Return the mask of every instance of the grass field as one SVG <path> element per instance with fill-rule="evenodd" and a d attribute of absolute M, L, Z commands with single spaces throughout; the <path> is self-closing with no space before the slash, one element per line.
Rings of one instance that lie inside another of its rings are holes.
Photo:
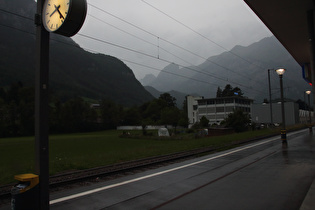
<path fill-rule="evenodd" d="M 108 131 L 88 133 L 69 134 L 61 135 L 54 135 L 50 136 L 50 175 L 67 171 L 84 169 L 101 166 L 132 160 L 148 157 L 172 153 L 191 149 L 209 146 L 217 146 L 225 144 L 232 141 L 251 138 L 268 134 L 275 131 L 266 130 L 253 131 L 236 134 L 217 137 L 195 139 L 187 134 L 175 139 L 139 138 L 119 138 L 123 131 Z M 35 152 L 34 137 L 22 137 L 20 138 L 0 138 L 0 185 L 16 182 L 13 178 L 15 174 L 28 173 L 34 173 L 34 154 Z M 131 131 L 135 134 L 140 133 L 140 131 Z"/>

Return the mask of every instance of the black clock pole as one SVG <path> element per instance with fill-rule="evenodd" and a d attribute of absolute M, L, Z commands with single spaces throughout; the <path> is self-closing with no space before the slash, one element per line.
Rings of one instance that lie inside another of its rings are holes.
<path fill-rule="evenodd" d="M 35 15 L 36 33 L 36 56 L 35 89 L 35 168 L 36 172 L 39 176 L 39 185 L 38 204 L 40 210 L 49 210 L 49 139 L 48 134 L 49 126 L 48 117 L 49 111 L 48 107 L 49 101 L 49 43 L 49 32 L 46 31 L 43 25 L 41 16 L 44 2 L 44 0 L 37 0 L 37 14 Z"/>

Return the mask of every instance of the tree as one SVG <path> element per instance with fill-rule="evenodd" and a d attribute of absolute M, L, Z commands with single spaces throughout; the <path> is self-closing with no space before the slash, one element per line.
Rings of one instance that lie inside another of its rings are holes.
<path fill-rule="evenodd" d="M 200 120 L 200 123 L 201 127 L 205 128 L 209 126 L 209 120 L 204 116 L 202 116 Z"/>
<path fill-rule="evenodd" d="M 219 97 L 222 97 L 222 89 L 219 87 L 218 87 L 216 95 L 217 99 Z"/>
<path fill-rule="evenodd" d="M 140 125 L 142 120 L 142 118 L 138 108 L 137 107 L 133 107 L 128 109 L 124 112 L 123 124 L 126 125 Z"/>
<path fill-rule="evenodd" d="M 189 124 L 189 119 L 187 115 L 187 109 L 185 112 L 185 108 L 184 110 L 180 110 L 180 117 L 178 123 L 178 125 L 183 127 L 187 128 Z"/>
<path fill-rule="evenodd" d="M 91 123 L 95 121 L 96 117 L 96 113 L 95 110 L 91 109 L 89 104 L 82 99 L 80 98 L 75 98 L 68 101 L 62 106 L 60 114 L 60 118 L 61 122 L 60 123 L 62 131 L 65 132 L 89 131 L 91 128 Z"/>
<path fill-rule="evenodd" d="M 231 85 L 229 84 L 227 84 L 222 92 L 222 97 L 234 96 L 233 89 Z"/>
<path fill-rule="evenodd" d="M 235 87 L 235 89 L 234 87 L 232 91 L 233 95 L 241 96 L 242 98 L 243 94 L 243 93 L 239 87 Z"/>
<path fill-rule="evenodd" d="M 170 125 L 174 126 L 176 130 L 176 128 L 178 124 L 178 122 L 180 118 L 180 112 L 178 108 L 176 107 L 167 107 L 169 108 L 164 108 L 161 112 L 161 124 Z"/>
<path fill-rule="evenodd" d="M 34 89 L 30 87 L 24 87 L 20 81 L 19 83 L 13 83 L 7 91 L 3 88 L 0 89 L 0 118 L 1 130 L 0 136 L 9 136 L 34 135 Z"/>
<path fill-rule="evenodd" d="M 161 94 L 159 98 L 159 102 L 160 101 L 162 106 L 165 107 L 175 107 L 176 105 L 176 98 L 171 96 L 169 93 L 163 93 L 165 94 Z"/>
<path fill-rule="evenodd" d="M 154 124 L 157 124 L 160 119 L 161 119 L 161 115 L 160 113 L 162 109 L 162 108 L 159 103 L 159 100 L 157 99 L 155 99 L 146 106 L 146 108 L 143 112 L 143 118 L 146 119 L 151 119 Z"/>
<path fill-rule="evenodd" d="M 34 88 L 30 87 L 21 87 L 18 92 L 19 103 L 18 106 L 18 111 L 20 114 L 20 118 L 19 122 L 20 132 L 24 135 L 32 135 L 34 134 L 35 126 L 35 118 L 34 114 L 35 108 L 35 101 Z"/>
<path fill-rule="evenodd" d="M 224 124 L 225 122 L 226 127 L 230 127 L 234 128 L 235 132 L 242 132 L 247 130 L 247 126 L 249 125 L 250 121 L 250 119 L 247 113 L 245 113 L 240 109 L 236 109 L 232 112 L 234 113 L 229 114 L 227 118 L 226 117 Z"/>
<path fill-rule="evenodd" d="M 162 113 L 164 109 L 171 108 L 176 108 L 177 110 L 176 103 L 176 98 L 172 97 L 169 93 L 164 93 L 163 95 L 162 93 L 158 99 L 155 99 L 148 103 L 146 103 L 140 107 L 140 111 L 142 114 L 142 118 L 145 119 L 147 120 L 145 121 L 149 121 L 148 118 L 153 124 L 157 124 L 161 123 Z"/>
<path fill-rule="evenodd" d="M 219 86 L 217 92 L 217 97 L 226 97 L 235 96 L 235 95 L 243 97 L 243 93 L 239 87 L 237 87 L 233 88 L 230 84 L 227 84 L 224 89 L 223 91 L 222 91 Z"/>
<path fill-rule="evenodd" d="M 115 103 L 109 100 L 103 100 L 101 103 L 100 107 L 101 109 L 101 116 L 103 124 L 105 129 L 113 129 L 117 127 L 121 122 L 122 118 L 123 108 Z"/>

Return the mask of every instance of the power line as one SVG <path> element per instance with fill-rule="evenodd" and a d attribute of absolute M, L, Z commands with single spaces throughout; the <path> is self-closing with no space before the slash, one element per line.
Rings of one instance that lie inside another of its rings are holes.
<path fill-rule="evenodd" d="M 215 65 L 233 73 L 237 75 L 237 76 L 241 76 L 250 80 L 254 80 L 252 78 L 246 75 L 239 72 L 236 72 L 215 62 L 209 59 L 199 55 L 185 48 L 173 43 L 154 34 L 140 27 L 113 14 L 105 10 L 95 6 L 89 3 L 90 6 L 98 10 L 115 18 L 125 23 L 130 25 L 135 28 L 144 32 L 156 38 L 174 46 L 191 54 L 202 59 Z M 121 31 L 125 31 L 117 27 L 110 24 L 108 25 L 110 25 L 117 29 Z M 128 34 L 134 37 L 136 36 L 128 32 L 125 32 Z M 104 23 L 108 24 L 106 22 L 97 18 L 99 20 Z M 147 41 L 140 38 L 138 38 L 146 42 L 148 42 Z M 155 45 L 155 46 L 160 48 L 160 47 Z M 97 17 L 91 16 L 95 18 Z M 149 43 L 153 45 L 155 44 Z"/>
<path fill-rule="evenodd" d="M 156 57 L 146 53 L 140 52 L 136 50 L 132 49 L 116 44 L 99 39 L 87 35 L 81 34 L 79 33 L 78 35 L 82 36 L 89 39 L 97 41 L 114 46 L 126 50 L 144 55 L 145 56 L 160 60 L 169 63 L 175 63 L 171 61 L 165 59 L 157 58 Z M 198 71 L 194 69 L 177 64 L 178 65 L 184 68 L 189 69 L 198 73 L 199 73 L 225 81 L 228 81 L 210 74 L 202 71 Z M 33 35 L 35 35 L 34 33 L 30 32 L 20 29 L 10 26 L 5 26 L 7 25 L 0 24 L 0 25 L 14 29 L 26 33 Z M 21 17 L 33 21 L 33 19 L 20 15 L 11 12 L 7 12 L 7 13 Z M 235 82 L 230 82 L 233 84 L 239 85 L 239 86 L 254 90 L 250 87 L 240 84 L 239 84 Z M 72 44 L 62 42 L 60 43 L 67 44 L 72 46 L 79 47 Z M 193 78 L 187 77 L 188 78 L 197 81 L 202 82 L 201 80 L 197 80 Z M 60 42 L 61 41 L 57 40 L 51 39 L 58 42 Z M 255 90 L 255 91 L 260 92 L 262 91 Z M 180 76 L 176 74 L 175 74 L 173 75 Z M 1 11 L 3 11 L 2 8 Z M 210 84 L 212 83 L 207 83 Z"/>
<path fill-rule="evenodd" d="M 148 68 L 161 72 L 184 78 L 189 79 L 193 81 L 200 82 L 205 84 L 214 85 L 218 85 L 219 87 L 219 84 L 212 83 L 205 81 L 200 80 L 182 75 L 171 72 L 165 71 L 149 66 L 132 61 L 125 59 L 120 58 L 121 60 L 138 65 L 144 67 Z M 92 37 L 86 36 L 88 35 L 78 34 L 80 35 L 87 38 L 97 41 L 99 41 L 103 43 L 112 45 L 116 47 L 121 47 L 123 46 L 116 45 L 112 43 L 101 40 Z M 26 33 L 35 36 L 35 33 L 30 32 L 16 28 L 14 27 L 1 24 L 0 25 L 2 26 L 10 28 L 16 30 L 20 32 Z M 74 47 L 81 48 L 77 45 L 72 44 L 70 43 L 62 42 L 62 41 L 51 38 L 52 41 L 54 41 L 67 45 Z M 154 56 L 150 56 L 149 54 L 143 54 L 142 52 L 136 51 L 135 50 L 123 47 L 123 48 L 130 50 L 130 51 L 142 54 L 146 56 L 149 56 L 155 59 L 158 59 Z M 250 90 L 250 87 L 244 86 L 244 85 L 233 82 L 230 83 L 238 85 L 247 89 L 248 87 Z M 192 69 L 188 67 L 185 67 L 181 65 L 174 63 L 177 65 L 183 68 L 185 68 L 196 71 L 197 70 Z M 168 63 L 170 64 L 174 62 L 163 59 L 161 60 Z M 84 48 L 83 48 L 83 49 L 96 52 L 98 52 L 90 49 Z M 199 72 L 211 77 L 213 75 L 209 75 L 202 72 Z M 251 89 L 251 90 L 259 92 L 262 92 L 257 90 Z M 223 80 L 220 78 L 219 78 L 219 79 Z"/>
<path fill-rule="evenodd" d="M 24 31 L 26 30 L 16 28 L 12 26 L 5 25 L 1 23 L 0 24 L 1 26 L 16 30 L 20 32 L 26 33 L 32 35 L 36 36 L 34 35 L 36 34 L 29 31 Z"/>
<path fill-rule="evenodd" d="M 126 62 L 127 62 L 138 65 L 144 67 L 149 68 L 156 71 L 165 73 L 176 76 L 181 77 L 186 79 L 190 79 L 194 81 L 203 83 L 211 85 L 218 85 L 220 84 L 209 83 L 209 82 L 196 79 L 192 78 L 182 75 L 171 72 L 165 71 L 162 70 L 154 67 L 143 64 L 142 64 L 132 61 L 125 59 L 119 58 L 122 60 Z"/>
<path fill-rule="evenodd" d="M 154 68 L 154 67 L 142 64 L 132 61 L 126 59 L 120 58 L 120 60 L 134 64 L 144 67 L 149 68 L 153 70 L 157 70 L 156 71 L 165 73 L 176 76 L 184 78 L 198 82 L 204 83 L 206 84 L 220 86 L 220 84 L 211 83 L 209 82 L 200 80 L 193 78 L 178 74 L 171 72 L 161 70 L 157 68 Z M 251 89 L 252 90 L 256 92 L 258 92 L 262 93 L 262 92 L 257 90 Z M 177 64 L 175 65 L 179 65 L 179 66 L 181 65 Z M 239 85 L 242 86 L 244 85 Z M 181 67 L 183 67 L 182 65 Z M 185 68 L 187 68 L 186 66 Z"/>
<path fill-rule="evenodd" d="M 138 51 L 133 49 L 116 44 L 106 41 L 96 38 L 86 35 L 79 33 L 77 34 L 81 36 L 90 39 L 110 45 L 116 47 L 132 52 L 140 54 L 151 58 L 156 59 L 169 63 L 170 64 L 175 62 L 167 60 L 166 59 L 158 58 L 152 55 Z M 242 87 L 254 90 L 252 87 L 246 86 L 242 84 L 231 81 L 225 80 L 219 77 L 217 77 L 206 72 L 202 71 L 198 71 L 198 70 L 187 67 L 177 64 L 178 65 L 181 67 L 183 67 L 195 72 L 206 75 L 207 76 L 214 77 L 214 78 L 229 82 L 233 84 L 235 84 L 241 87 Z M 263 93 L 261 92 L 263 91 L 256 90 L 255 91 Z"/>
<path fill-rule="evenodd" d="M 162 49 L 164 51 L 185 62 L 191 65 L 194 65 L 181 58 L 161 47 L 145 40 L 126 31 L 106 22 L 90 14 L 88 15 L 118 30 L 128 34 L 145 42 L 152 45 Z M 103 43 L 112 45 L 116 47 L 122 48 L 126 50 L 142 54 L 143 55 L 153 58 L 155 58 L 156 57 L 145 53 L 144 53 L 128 48 L 118 45 L 98 39 L 82 34 L 79 33 L 79 35 L 87 38 L 96 40 L 97 41 L 103 42 Z M 229 81 L 226 79 L 224 79 L 214 75 L 200 71 L 187 67 L 177 64 L 179 66 L 183 68 L 185 68 L 198 73 L 204 74 L 223 81 Z M 195 81 L 211 84 L 211 83 L 195 79 L 190 77 L 186 77 L 182 75 L 176 74 L 171 72 L 167 72 L 162 70 L 159 71 L 162 72 L 182 77 L 187 79 L 191 79 Z M 124 59 L 122 59 L 122 60 L 145 67 L 149 68 L 149 66 L 148 66 L 134 62 Z M 174 63 L 172 62 L 164 59 L 160 59 L 158 55 L 157 59 L 170 63 Z M 244 85 L 236 83 L 237 85 L 245 87 Z M 154 70 L 156 68 L 151 67 L 150 68 Z M 235 84 L 235 81 L 231 83 Z M 202 70 L 201 68 L 197 67 L 198 68 Z"/>
<path fill-rule="evenodd" d="M 196 66 L 195 65 L 189 62 L 182 58 L 181 58 L 173 53 L 172 53 L 164 48 L 160 47 L 159 44 L 159 36 L 158 39 L 158 43 L 157 45 L 141 38 L 124 30 L 117 27 L 102 20 L 94 16 L 89 14 L 92 17 L 120 31 L 125 33 L 142 41 L 149 44 L 154 46 L 158 48 L 158 54 L 157 59 L 160 59 L 159 53 L 160 49 L 165 52 L 169 54 L 186 63 L 192 66 Z M 220 77 L 213 74 L 211 74 L 214 78 L 222 80 L 226 80 L 221 78 Z M 202 69 L 197 66 L 195 67 L 200 69 Z M 223 66 L 222 68 L 224 68 Z"/>
<path fill-rule="evenodd" d="M 193 80 L 194 81 L 203 83 L 211 85 L 217 85 L 219 84 L 210 83 L 206 81 L 199 80 L 192 78 L 188 77 L 178 74 L 171 72 L 163 71 L 159 69 L 155 68 L 151 66 L 149 66 L 132 61 L 125 59 L 120 58 L 120 60 L 131 63 L 154 70 L 165 73 L 184 78 Z M 16 28 L 11 26 L 4 25 L 0 23 L 0 26 L 8 27 L 8 28 L 12 29 L 35 36 L 35 34 L 34 33 L 19 29 Z M 80 48 L 79 46 L 68 43 L 63 42 L 59 40 L 53 39 L 51 38 L 52 40 L 66 45 L 71 45 L 69 46 Z M 91 51 L 98 52 L 87 48 L 82 48 L 88 51 Z"/>
<path fill-rule="evenodd" d="M 144 3 L 161 13 L 178 23 L 188 29 L 205 39 L 210 42 L 223 49 L 227 52 L 228 52 L 241 59 L 245 61 L 250 64 L 254 65 L 262 69 L 264 68 L 253 63 L 231 51 L 230 51 L 221 45 L 202 34 L 185 24 L 178 20 L 166 13 L 149 3 L 144 0 L 140 0 Z"/>
<path fill-rule="evenodd" d="M 17 16 L 21 18 L 27 19 L 33 21 L 34 21 L 34 19 L 29 17 L 25 16 L 15 13 L 5 10 L 0 8 L 0 11 L 13 15 Z"/>

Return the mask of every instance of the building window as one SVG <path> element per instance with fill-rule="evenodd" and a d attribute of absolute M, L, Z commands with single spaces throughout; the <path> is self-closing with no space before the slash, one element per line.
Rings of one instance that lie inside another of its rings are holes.
<path fill-rule="evenodd" d="M 235 107 L 228 106 L 230 107 L 226 107 L 225 111 L 228 112 L 233 112 L 234 108 Z"/>
<path fill-rule="evenodd" d="M 207 104 L 210 105 L 211 104 L 215 104 L 215 100 L 207 100 Z"/>
<path fill-rule="evenodd" d="M 216 104 L 224 104 L 224 100 L 222 99 L 217 99 Z"/>
<path fill-rule="evenodd" d="M 199 108 L 199 110 L 198 110 L 200 114 L 206 113 L 207 109 L 206 111 L 206 108 Z"/>
<path fill-rule="evenodd" d="M 198 101 L 198 105 L 206 105 L 206 101 Z"/>
<path fill-rule="evenodd" d="M 216 112 L 224 112 L 224 110 L 225 112 L 224 107 L 216 107 Z"/>
<path fill-rule="evenodd" d="M 207 109 L 207 113 L 215 113 L 215 107 L 208 107 Z"/>

